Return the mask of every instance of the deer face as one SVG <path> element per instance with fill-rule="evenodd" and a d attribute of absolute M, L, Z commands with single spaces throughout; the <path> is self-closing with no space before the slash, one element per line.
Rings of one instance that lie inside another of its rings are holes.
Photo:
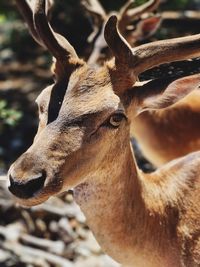
<path fill-rule="evenodd" d="M 108 154 L 114 154 L 116 149 L 115 143 L 128 141 L 129 131 L 129 125 L 127 120 L 125 107 L 119 97 L 114 93 L 110 77 L 108 68 L 104 67 L 98 70 L 91 69 L 87 66 L 83 66 L 75 71 L 71 76 L 68 83 L 62 81 L 55 84 L 44 89 L 37 99 L 40 120 L 37 134 L 32 145 L 11 167 L 9 173 L 10 185 L 9 189 L 18 199 L 21 204 L 32 205 L 42 202 L 52 195 L 63 191 L 75 186 L 84 181 L 84 178 L 104 167 Z"/>
<path fill-rule="evenodd" d="M 137 112 L 149 108 L 162 108 L 174 103 L 180 96 L 175 97 L 176 90 L 182 89 L 183 95 L 187 94 L 187 90 L 191 90 L 200 84 L 200 76 L 196 75 L 170 83 L 166 82 L 164 86 L 162 94 L 160 94 L 161 85 L 159 84 L 158 92 L 154 95 L 157 86 L 156 82 L 151 82 L 150 85 L 146 84 L 140 89 L 135 86 L 134 90 L 129 90 L 130 82 L 128 78 L 122 83 L 121 79 L 116 78 L 116 73 L 111 71 L 109 64 L 97 70 L 84 65 L 74 71 L 68 81 L 62 80 L 51 86 L 44 89 L 37 99 L 40 120 L 37 134 L 32 145 L 11 167 L 9 173 L 10 184 L 9 189 L 16 197 L 19 203 L 28 206 L 38 204 L 45 201 L 51 196 L 67 190 L 83 182 L 89 177 L 107 170 L 117 154 L 122 154 L 129 145 L 129 137 L 130 125 L 129 116 L 132 117 Z M 115 90 L 120 87 L 127 88 L 123 93 Z"/>
<path fill-rule="evenodd" d="M 117 16 L 111 16 L 105 26 L 105 39 L 113 53 L 114 58 L 101 68 L 93 69 L 77 57 L 74 49 L 64 37 L 53 31 L 47 21 L 45 0 L 35 0 L 33 12 L 27 1 L 17 1 L 22 13 L 27 21 L 31 32 L 35 39 L 49 50 L 56 60 L 55 67 L 56 83 L 43 91 L 37 100 L 39 108 L 40 121 L 38 131 L 32 146 L 12 165 L 9 171 L 10 184 L 9 189 L 17 198 L 18 202 L 27 206 L 38 204 L 44 201 L 53 195 L 80 184 L 95 171 L 95 173 L 109 168 L 117 153 L 123 153 L 125 148 L 129 145 L 129 118 L 144 110 L 163 108 L 169 106 L 189 93 L 200 85 L 200 75 L 194 75 L 171 82 L 166 80 L 160 85 L 155 82 L 147 84 L 140 88 L 131 88 L 140 73 L 159 64 L 191 57 L 199 56 L 200 36 L 188 37 L 152 43 L 132 49 L 120 34 L 117 27 Z"/>

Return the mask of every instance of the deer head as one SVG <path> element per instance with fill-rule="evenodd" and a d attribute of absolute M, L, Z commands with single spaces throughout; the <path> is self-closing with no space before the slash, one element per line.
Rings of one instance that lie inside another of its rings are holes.
<path fill-rule="evenodd" d="M 38 204 L 46 200 L 52 195 L 65 191 L 82 183 L 95 172 L 100 173 L 109 168 L 117 153 L 123 153 L 124 149 L 129 146 L 129 115 L 133 113 L 136 115 L 144 110 L 161 108 L 171 105 L 200 85 L 200 75 L 194 75 L 171 82 L 166 83 L 156 90 L 147 90 L 145 86 L 139 89 L 132 87 L 136 82 L 138 75 L 149 68 L 167 62 L 199 56 L 200 35 L 156 42 L 145 45 L 132 49 L 119 32 L 117 26 L 117 16 L 111 16 L 105 27 L 105 39 L 113 53 L 114 58 L 102 67 L 96 69 L 79 59 L 74 49 L 64 37 L 53 31 L 47 20 L 45 0 L 36 0 L 34 5 L 33 12 L 25 1 L 17 1 L 18 5 L 33 14 L 33 20 L 29 17 L 28 23 L 32 33 L 39 43 L 46 47 L 51 53 L 55 59 L 54 71 L 56 79 L 54 84 L 44 89 L 37 99 L 40 120 L 38 130 L 32 145 L 11 167 L 9 171 L 9 189 L 16 197 L 19 203 L 28 206 Z M 184 85 L 179 88 L 179 84 Z M 26 17 L 28 13 L 24 12 Z"/>

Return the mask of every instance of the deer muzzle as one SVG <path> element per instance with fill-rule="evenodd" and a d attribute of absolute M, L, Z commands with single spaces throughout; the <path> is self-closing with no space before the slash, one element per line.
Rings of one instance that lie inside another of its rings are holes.
<path fill-rule="evenodd" d="M 42 172 L 33 177 L 28 177 L 25 181 L 27 182 L 22 182 L 17 179 L 16 177 L 11 174 L 9 176 L 9 181 L 10 185 L 8 188 L 10 192 L 14 195 L 19 198 L 26 199 L 32 198 L 38 192 L 44 187 L 44 184 L 46 179 L 46 175 L 45 171 Z"/>

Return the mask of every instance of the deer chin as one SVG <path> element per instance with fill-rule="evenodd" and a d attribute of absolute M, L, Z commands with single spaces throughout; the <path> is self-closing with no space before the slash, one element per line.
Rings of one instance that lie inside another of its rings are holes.
<path fill-rule="evenodd" d="M 50 196 L 47 195 L 42 193 L 38 193 L 38 195 L 30 198 L 28 199 L 23 199 L 15 197 L 13 198 L 15 199 L 17 204 L 25 208 L 29 208 L 33 206 L 39 205 L 43 203 L 48 200 Z"/>

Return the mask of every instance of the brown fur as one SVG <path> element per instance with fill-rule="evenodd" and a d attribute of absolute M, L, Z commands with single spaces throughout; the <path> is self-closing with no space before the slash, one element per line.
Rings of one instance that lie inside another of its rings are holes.
<path fill-rule="evenodd" d="M 196 90 L 188 96 L 178 103 L 168 108 L 162 110 L 146 111 L 138 116 L 131 125 L 131 131 L 138 141 L 145 156 L 156 166 L 161 165 L 171 160 L 185 155 L 191 152 L 200 150 L 200 90 Z"/>
<path fill-rule="evenodd" d="M 19 203 L 29 206 L 43 202 L 50 196 L 75 186 L 75 199 L 80 205 L 86 216 L 89 225 L 104 250 L 116 260 L 127 266 L 161 266 L 182 266 L 193 267 L 198 266 L 195 261 L 200 264 L 198 251 L 196 247 L 197 239 L 192 239 L 199 227 L 195 224 L 199 219 L 197 212 L 198 195 L 196 191 L 199 186 L 200 160 L 199 153 L 193 154 L 187 157 L 173 162 L 152 174 L 146 175 L 138 170 L 129 143 L 129 135 L 130 127 L 128 121 L 123 120 L 120 127 L 116 129 L 105 128 L 101 124 L 120 108 L 125 109 L 123 97 L 120 99 L 112 89 L 109 72 L 107 66 L 95 71 L 85 66 L 73 73 L 70 79 L 66 93 L 57 119 L 46 126 L 45 104 L 41 101 L 45 100 L 47 105 L 52 88 L 47 88 L 37 100 L 38 104 L 43 106 L 44 114 L 40 114 L 40 130 L 33 144 L 29 149 L 11 168 L 10 172 L 12 176 L 24 183 L 31 176 L 42 168 L 48 171 L 45 187 L 32 198 L 24 200 L 18 199 Z M 190 217 L 193 207 L 195 207 L 195 214 Z M 88 115 L 81 120 L 76 120 L 84 115 Z M 191 234 L 184 230 L 188 228 Z M 117 155 L 117 159 L 112 155 Z"/>

